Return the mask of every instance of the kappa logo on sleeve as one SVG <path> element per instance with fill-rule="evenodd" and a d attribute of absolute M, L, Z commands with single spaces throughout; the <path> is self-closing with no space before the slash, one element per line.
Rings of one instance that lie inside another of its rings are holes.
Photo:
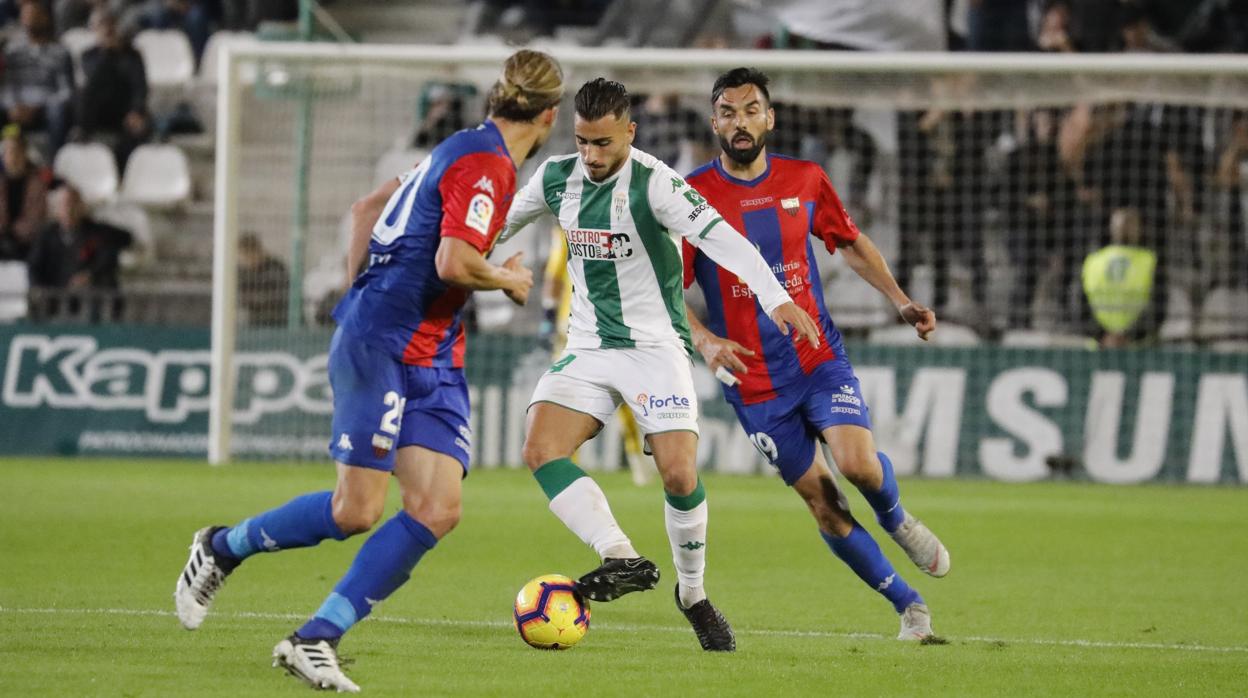
<path fill-rule="evenodd" d="M 488 235 L 495 208 L 494 203 L 486 193 L 478 193 L 469 201 L 465 222 L 466 226 L 479 232 L 484 236 Z"/>

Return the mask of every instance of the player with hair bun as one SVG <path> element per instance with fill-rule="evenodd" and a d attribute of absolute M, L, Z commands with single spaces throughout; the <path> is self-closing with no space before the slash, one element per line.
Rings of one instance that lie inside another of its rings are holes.
<path fill-rule="evenodd" d="M 460 311 L 472 290 L 502 290 L 514 303 L 525 303 L 533 279 L 518 253 L 497 266 L 486 259 L 502 227 L 515 190 L 516 170 L 548 139 L 563 92 L 562 72 L 556 60 L 543 53 L 524 49 L 509 57 L 487 98 L 488 117 L 481 125 L 454 134 L 435 147 L 426 159 L 353 204 L 348 269 L 353 278 L 350 289 L 333 313 L 338 326 L 330 345 L 328 369 L 334 403 L 330 453 L 337 465 L 335 490 L 307 494 L 230 527 L 212 526 L 197 531 L 174 593 L 177 615 L 186 629 L 200 626 L 225 578 L 252 554 L 312 546 L 326 539 L 340 540 L 370 530 L 381 518 L 392 474 L 402 490 L 402 509 L 365 541 L 349 570 L 310 619 L 273 649 L 274 663 L 317 688 L 356 692 L 360 688 L 342 672 L 336 648 L 343 634 L 406 582 L 418 561 L 457 525 L 461 513 L 461 480 L 468 474 L 470 453 L 469 402 L 464 372 L 465 335 Z"/>

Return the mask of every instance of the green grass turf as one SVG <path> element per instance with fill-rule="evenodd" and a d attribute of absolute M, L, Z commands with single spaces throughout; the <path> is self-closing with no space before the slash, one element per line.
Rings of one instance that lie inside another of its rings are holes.
<path fill-rule="evenodd" d="M 938 531 L 952 552 L 951 576 L 937 581 L 920 574 L 879 530 L 858 494 L 850 493 L 854 508 L 905 577 L 923 592 L 948 646 L 920 646 L 893 641 L 898 622 L 890 607 L 828 553 L 797 497 L 773 479 L 706 476 L 711 509 L 708 590 L 738 631 L 739 651 L 732 655 L 704 655 L 671 602 L 673 574 L 662 524 L 662 499 L 657 487 L 636 489 L 621 474 L 598 476 L 621 523 L 640 549 L 660 563 L 665 577 L 657 591 L 594 606 L 591 633 L 571 652 L 538 652 L 524 645 L 509 624 L 511 599 L 527 578 L 552 571 L 576 576 L 595 564 L 594 556 L 557 522 L 526 472 L 477 472 L 465 482 L 465 521 L 417 568 L 414 579 L 343 640 L 343 653 L 358 660 L 348 671 L 372 695 L 992 695 L 1242 695 L 1248 671 L 1248 618 L 1244 593 L 1248 567 L 1248 490 L 1153 486 L 1119 488 L 1078 484 L 1011 485 L 982 481 L 904 481 L 903 502 Z M 308 695 L 306 687 L 269 666 L 270 647 L 315 609 L 346 567 L 363 539 L 254 558 L 231 577 L 203 628 L 186 633 L 171 614 L 171 593 L 193 530 L 208 523 L 228 523 L 332 482 L 329 467 L 243 464 L 214 469 L 192 461 L 0 460 L 0 695 Z"/>

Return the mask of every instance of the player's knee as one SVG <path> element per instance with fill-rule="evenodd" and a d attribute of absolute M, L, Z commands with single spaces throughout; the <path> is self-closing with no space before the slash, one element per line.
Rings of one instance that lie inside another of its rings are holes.
<path fill-rule="evenodd" d="M 462 515 L 462 506 L 459 500 L 451 502 L 423 502 L 412 509 L 405 503 L 405 510 L 414 519 L 426 527 L 434 536 L 440 540 L 450 533 L 458 524 Z"/>
<path fill-rule="evenodd" d="M 384 510 L 384 501 L 375 503 L 371 502 L 363 502 L 344 499 L 334 503 L 333 516 L 335 523 L 342 532 L 349 536 L 369 531 L 379 520 Z"/>
<path fill-rule="evenodd" d="M 538 439 L 527 439 L 522 450 L 522 458 L 529 469 L 534 472 L 543 465 L 553 460 L 569 456 L 553 446 Z"/>
<path fill-rule="evenodd" d="M 687 467 L 666 468 L 661 474 L 665 491 L 670 494 L 678 496 L 686 496 L 692 493 L 697 488 L 698 476 L 696 468 L 691 464 Z"/>
<path fill-rule="evenodd" d="M 879 478 L 881 468 L 873 449 L 848 447 L 844 448 L 834 449 L 832 454 L 838 469 L 845 478 L 856 485 L 870 484 Z"/>

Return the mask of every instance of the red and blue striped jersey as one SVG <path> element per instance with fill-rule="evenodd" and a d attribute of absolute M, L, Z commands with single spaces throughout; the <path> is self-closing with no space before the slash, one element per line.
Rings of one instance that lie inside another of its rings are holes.
<path fill-rule="evenodd" d="M 342 329 L 362 341 L 388 352 L 403 363 L 420 366 L 461 368 L 464 362 L 465 338 L 460 312 L 470 292 L 447 284 L 437 274 L 434 257 L 443 236 L 463 240 L 484 254 L 489 251 L 503 225 L 514 194 L 516 172 L 499 129 L 489 120 L 475 128 L 457 132 L 435 147 L 428 157 L 400 178 L 401 183 L 384 208 L 370 238 L 368 268 L 359 275 L 332 315 Z"/>
<path fill-rule="evenodd" d="M 807 376 L 815 367 L 844 353 L 841 336 L 827 312 L 810 236 L 819 238 L 832 253 L 838 244 L 855 241 L 859 234 L 822 168 L 817 163 L 768 154 L 766 172 L 750 182 L 730 176 L 717 158 L 685 178 L 722 215 L 723 219 L 755 245 L 796 304 L 814 317 L 822 334 L 818 349 L 792 335 L 785 337 L 757 303 L 745 284 L 685 242 L 684 250 L 685 287 L 697 281 L 706 296 L 709 330 L 755 351 L 755 356 L 741 356 L 749 372 L 738 376 L 740 385 L 725 390 L 728 398 L 748 405 L 773 399 L 781 389 Z"/>

